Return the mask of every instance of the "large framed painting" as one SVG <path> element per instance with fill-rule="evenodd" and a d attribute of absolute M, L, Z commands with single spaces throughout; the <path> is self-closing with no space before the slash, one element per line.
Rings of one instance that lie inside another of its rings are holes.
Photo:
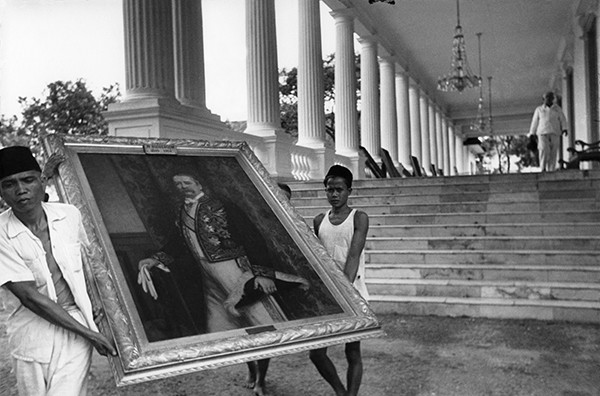
<path fill-rule="evenodd" d="M 80 209 L 89 243 L 85 261 L 86 277 L 95 308 L 103 308 L 105 315 L 99 329 L 114 340 L 120 355 L 109 358 L 116 382 L 119 386 L 378 336 L 382 334 L 377 318 L 330 258 L 310 228 L 289 202 L 246 143 L 240 142 L 48 135 L 43 141 L 46 155 L 60 161 L 52 175 L 61 201 L 73 204 Z"/>

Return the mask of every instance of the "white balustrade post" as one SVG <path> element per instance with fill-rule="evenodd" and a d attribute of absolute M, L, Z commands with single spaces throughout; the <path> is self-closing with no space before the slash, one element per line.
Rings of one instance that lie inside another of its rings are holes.
<path fill-rule="evenodd" d="M 398 72 L 396 75 L 396 101 L 398 125 L 398 150 L 399 162 L 405 167 L 411 168 L 410 152 L 411 148 L 410 119 L 409 93 L 408 88 L 408 75 L 404 72 Z"/>
<path fill-rule="evenodd" d="M 365 147 L 375 161 L 381 164 L 381 159 L 379 149 L 382 145 L 381 143 L 380 114 L 379 79 L 377 53 L 377 43 L 370 37 L 365 37 L 358 40 L 361 45 L 361 83 L 360 87 L 361 93 L 361 115 L 360 119 L 361 131 L 361 145 Z"/>
<path fill-rule="evenodd" d="M 380 100 L 381 106 L 381 138 L 382 142 L 381 147 L 385 148 L 389 153 L 396 166 L 398 161 L 398 133 L 396 113 L 395 75 L 395 65 L 392 57 L 384 57 L 380 59 L 380 87 L 381 93 Z"/>
<path fill-rule="evenodd" d="M 323 64 L 321 40 L 321 30 L 319 6 L 319 0 L 298 0 L 299 14 L 299 48 L 298 81 L 298 145 L 313 148 L 323 148 L 325 144 L 324 88 Z"/>

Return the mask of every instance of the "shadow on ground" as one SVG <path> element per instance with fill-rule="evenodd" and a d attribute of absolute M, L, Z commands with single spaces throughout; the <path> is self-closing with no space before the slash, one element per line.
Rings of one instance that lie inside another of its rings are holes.
<path fill-rule="evenodd" d="M 371 396 L 405 395 L 410 396 L 432 395 L 445 396 L 496 395 L 516 396 L 525 395 L 554 396 L 600 396 L 600 326 L 526 320 L 501 320 L 383 315 L 380 318 L 387 336 L 362 342 L 365 372 L 360 395 Z M 95 354 L 90 379 L 89 396 L 123 395 L 132 396 L 252 395 L 251 391 L 244 387 L 245 365 L 237 365 L 116 389 L 106 358 Z M 272 359 L 267 382 L 269 394 L 275 396 L 328 395 L 332 394 L 309 361 L 306 352 Z M 16 395 L 13 377 L 10 373 L 5 326 L 7 312 L 0 312 L 0 395 Z M 330 353 L 342 377 L 345 367 L 343 347 L 330 347 Z"/>

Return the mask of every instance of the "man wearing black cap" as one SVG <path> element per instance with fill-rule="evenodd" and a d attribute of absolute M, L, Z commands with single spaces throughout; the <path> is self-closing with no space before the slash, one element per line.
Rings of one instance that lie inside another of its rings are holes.
<path fill-rule="evenodd" d="M 72 205 L 53 203 L 43 203 L 45 186 L 40 167 L 28 148 L 15 146 L 0 149 L 0 194 L 10 208 L 0 215 L 0 285 L 16 296 L 20 302 L 8 322 L 9 346 L 20 395 L 86 395 L 87 377 L 91 361 L 92 345 L 102 355 L 116 355 L 116 351 L 111 342 L 99 332 L 94 322 L 91 303 L 87 291 L 82 269 L 81 247 L 87 245 L 87 239 L 82 225 L 80 212 Z"/>

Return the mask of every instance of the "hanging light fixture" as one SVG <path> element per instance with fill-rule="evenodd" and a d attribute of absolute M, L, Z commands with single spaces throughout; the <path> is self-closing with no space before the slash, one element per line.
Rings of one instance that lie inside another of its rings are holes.
<path fill-rule="evenodd" d="M 438 89 L 442 91 L 457 91 L 461 92 L 465 89 L 474 87 L 480 85 L 480 79 L 472 73 L 468 64 L 467 60 L 464 36 L 462 32 L 462 27 L 460 24 L 460 17 L 459 0 L 457 0 L 457 23 L 453 40 L 452 49 L 452 69 L 448 74 L 438 79 Z"/>
<path fill-rule="evenodd" d="M 474 122 L 471 124 L 470 129 L 473 131 L 484 134 L 487 134 L 489 125 L 486 123 L 484 107 L 482 76 L 481 44 L 481 38 L 482 32 L 477 33 L 478 40 L 479 70 L 478 82 L 479 90 L 479 95 L 477 111 L 477 116 Z"/>
<path fill-rule="evenodd" d="M 492 80 L 492 76 L 488 76 L 489 94 L 489 109 L 488 130 L 488 134 L 491 135 L 493 134 L 493 126 L 492 105 L 492 83 L 491 85 Z"/>

